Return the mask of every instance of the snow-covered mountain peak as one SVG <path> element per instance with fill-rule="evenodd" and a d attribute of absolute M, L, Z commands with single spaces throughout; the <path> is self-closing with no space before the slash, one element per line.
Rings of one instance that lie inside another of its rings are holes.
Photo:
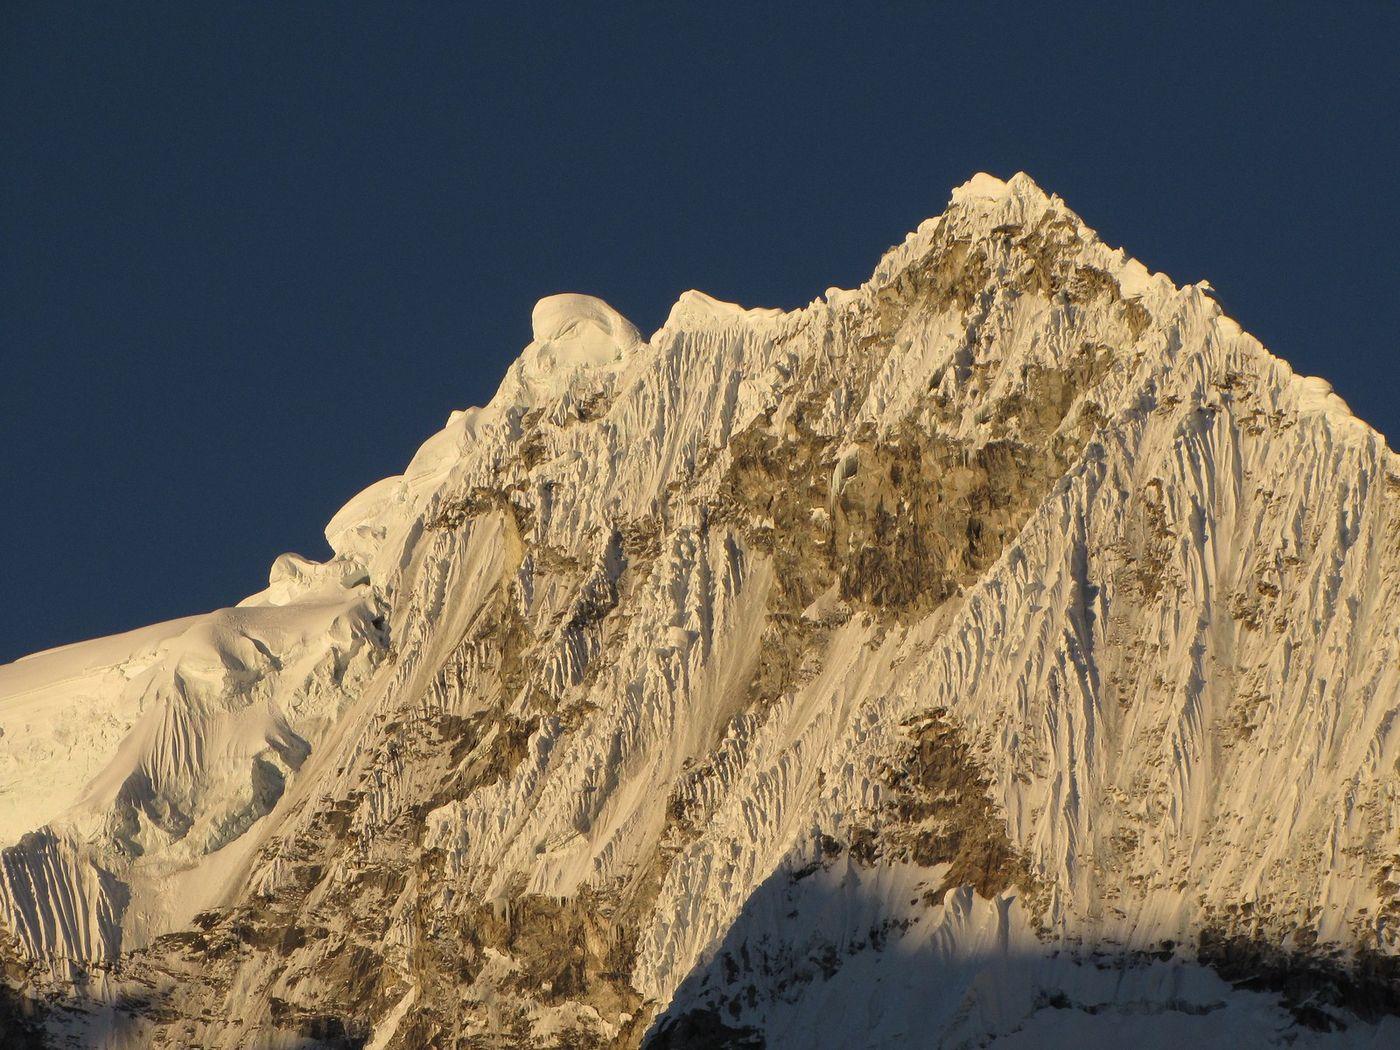
<path fill-rule="evenodd" d="M 1004 234 L 1017 227 L 1032 228 L 1055 222 L 1065 230 L 1080 234 L 1086 243 L 1096 242 L 1095 236 L 1058 196 L 1046 194 L 1029 175 L 1021 171 L 1006 181 L 983 171 L 952 191 L 947 208 L 942 214 L 924 220 L 898 245 L 890 249 L 879 262 L 866 288 L 877 289 L 889 282 L 927 252 L 941 237 L 965 240 L 971 242 L 989 239 L 999 231 Z"/>
<path fill-rule="evenodd" d="M 649 341 L 602 299 L 567 293 L 539 301 L 529 342 L 487 406 L 454 413 L 404 469 L 353 497 L 326 528 L 333 559 L 278 558 L 266 589 L 236 607 L 0 667 L 0 953 L 23 1001 L 68 1045 L 239 1047 L 1005 1045 L 1391 1045 L 1400 1031 L 1400 470 L 1381 437 L 1352 418 L 1324 381 L 1298 377 L 1225 316 L 1203 286 L 1180 287 L 1103 242 L 1065 205 L 1021 173 L 1006 181 L 980 174 L 882 259 L 870 281 L 792 312 L 747 308 L 688 291 Z"/>
<path fill-rule="evenodd" d="M 1021 170 L 1007 181 L 985 172 L 977 172 L 966 182 L 952 190 L 951 203 L 967 206 L 974 202 L 1002 202 L 1010 200 L 1020 200 L 1032 206 L 1044 206 L 1049 204 L 1052 198 L 1044 192 L 1031 176 Z"/>

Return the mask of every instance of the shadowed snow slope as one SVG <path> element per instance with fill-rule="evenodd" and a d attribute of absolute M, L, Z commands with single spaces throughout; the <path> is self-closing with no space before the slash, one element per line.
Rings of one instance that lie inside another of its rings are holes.
<path fill-rule="evenodd" d="M 1298 377 L 1225 316 L 1203 286 L 1181 288 L 1099 241 L 1074 213 L 1024 176 L 977 176 L 879 263 L 871 280 L 792 312 L 746 308 L 687 291 L 649 341 L 600 299 L 568 293 L 540 300 L 528 345 L 488 406 L 456 412 L 403 471 L 357 495 L 327 526 L 333 559 L 278 558 L 266 589 L 230 609 L 51 652 L 0 668 L 0 948 L 10 986 L 0 1022 L 68 1047 L 772 1046 L 1393 1045 L 1400 1040 L 1400 460 L 1318 379 Z"/>

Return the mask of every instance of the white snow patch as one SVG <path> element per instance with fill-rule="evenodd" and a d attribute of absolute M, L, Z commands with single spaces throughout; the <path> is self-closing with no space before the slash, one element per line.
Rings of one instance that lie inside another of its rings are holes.
<path fill-rule="evenodd" d="M 781 310 L 772 308 L 746 308 L 738 304 L 717 299 L 697 290 L 683 292 L 671 309 L 663 329 L 678 330 L 721 324 L 742 323 L 779 318 L 785 313 Z"/>
<path fill-rule="evenodd" d="M 564 365 L 579 362 L 594 364 L 615 360 L 640 342 L 640 335 L 631 323 L 607 303 L 595 297 L 576 293 L 563 293 L 541 298 L 534 307 L 531 318 L 534 343 L 556 343 L 555 361 Z"/>

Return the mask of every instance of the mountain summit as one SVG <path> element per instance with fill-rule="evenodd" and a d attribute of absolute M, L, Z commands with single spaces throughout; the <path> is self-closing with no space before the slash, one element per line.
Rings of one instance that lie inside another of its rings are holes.
<path fill-rule="evenodd" d="M 37 655 L 0 669 L 0 887 L 1 1027 L 16 1044 L 88 1047 L 783 1047 L 1396 1045 L 1400 1031 L 1400 459 L 1318 379 L 1299 377 L 1221 312 L 1204 285 L 1182 288 L 1102 242 L 1063 202 L 1023 175 L 977 175 L 879 262 L 870 281 L 791 312 L 746 308 L 687 291 L 649 340 L 601 299 L 568 293 L 540 300 L 527 346 L 488 405 L 455 413 L 404 470 L 356 495 L 326 527 L 332 559 L 278 558 L 265 590 L 227 609 Z"/>

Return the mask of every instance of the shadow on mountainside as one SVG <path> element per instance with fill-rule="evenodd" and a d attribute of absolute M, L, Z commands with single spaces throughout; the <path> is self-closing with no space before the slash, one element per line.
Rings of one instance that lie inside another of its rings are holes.
<path fill-rule="evenodd" d="M 941 907 L 920 900 L 908 869 L 865 867 L 843 860 L 824 869 L 774 873 L 750 898 L 715 950 L 683 980 L 670 1007 L 655 1018 L 642 1041 L 647 1050 L 677 1050 L 818 1047 L 981 1045 L 992 1039 L 998 1046 L 1117 1045 L 1235 1048 L 1264 1042 L 1380 1046 L 1400 1037 L 1400 960 L 1369 953 L 1354 958 L 1285 949 L 1261 939 L 1205 931 L 1195 947 L 1164 942 L 1148 951 L 1129 951 L 1114 945 L 1039 946 L 1013 899 L 985 900 L 965 886 L 949 891 Z"/>
<path fill-rule="evenodd" d="M 42 1036 L 42 1026 L 47 1013 L 47 1008 L 5 984 L 0 984 L 0 1045 L 15 1050 L 41 1050 L 45 1045 Z"/>
<path fill-rule="evenodd" d="M 124 992 L 110 1006 L 79 997 L 37 998 L 0 981 L 0 1050 L 46 1050 L 61 1047 L 65 1050 L 96 1050 L 112 1046 L 138 1046 L 137 1038 L 148 1033 L 147 1023 L 177 1022 L 182 1018 L 166 997 L 154 992 L 142 996 Z M 268 1044 L 289 1050 L 363 1050 L 369 1036 L 357 1033 L 355 1024 L 330 1015 L 282 1017 L 279 1022 L 274 1000 L 274 1021 L 279 1027 L 260 1034 Z"/>
<path fill-rule="evenodd" d="M 1220 928 L 1208 927 L 1199 934 L 1196 957 L 1236 988 L 1275 993 L 1302 1026 L 1321 1031 L 1333 1030 L 1337 1011 L 1348 1011 L 1364 1022 L 1378 1023 L 1387 1017 L 1400 1017 L 1400 956 L 1387 956 L 1373 950 L 1363 950 L 1346 957 L 1340 949 L 1289 950 L 1259 935 L 1232 934 Z"/>
<path fill-rule="evenodd" d="M 57 1046 L 76 1049 L 105 1047 L 135 1034 L 139 1016 L 160 1008 L 158 996 L 123 995 L 109 1008 L 75 996 L 38 998 L 7 983 L 0 986 L 0 1046 L 7 1050 L 44 1050 Z"/>
<path fill-rule="evenodd" d="M 1141 1050 L 1182 1046 L 1230 1048 L 1273 1043 L 1373 1047 L 1400 1045 L 1400 960 L 1367 953 L 1354 958 L 1323 950 L 1289 950 L 1261 938 L 1205 930 L 1196 946 L 1159 945 L 1141 952 L 1110 945 L 1055 945 L 1038 941 L 1014 897 L 984 898 L 962 885 L 932 903 L 929 891 L 942 885 L 943 869 L 894 864 L 864 864 L 847 854 L 799 869 L 776 871 L 751 895 L 714 950 L 682 980 L 671 1006 L 654 1019 L 641 1042 L 649 1050 L 773 1050 L 781 1048 L 970 1045 L 1026 1046 L 1131 1045 Z M 185 1019 L 173 999 L 158 992 L 123 997 L 109 1007 L 75 999 L 38 999 L 17 989 L 26 971 L 7 964 L 0 988 L 0 1048 L 19 1050 L 56 1046 L 82 1049 L 139 1044 L 143 1024 L 167 1022 L 163 1035 L 177 1046 Z M 370 1038 L 365 1025 L 327 1015 L 310 1015 L 274 1001 L 267 1037 L 283 1048 L 362 1050 Z M 621 1049 L 600 1036 L 567 1042 L 562 1034 L 555 1046 Z M 64 1032 L 58 1039 L 46 1037 L 46 1026 Z M 484 1038 L 482 1047 L 510 1045 Z"/>

